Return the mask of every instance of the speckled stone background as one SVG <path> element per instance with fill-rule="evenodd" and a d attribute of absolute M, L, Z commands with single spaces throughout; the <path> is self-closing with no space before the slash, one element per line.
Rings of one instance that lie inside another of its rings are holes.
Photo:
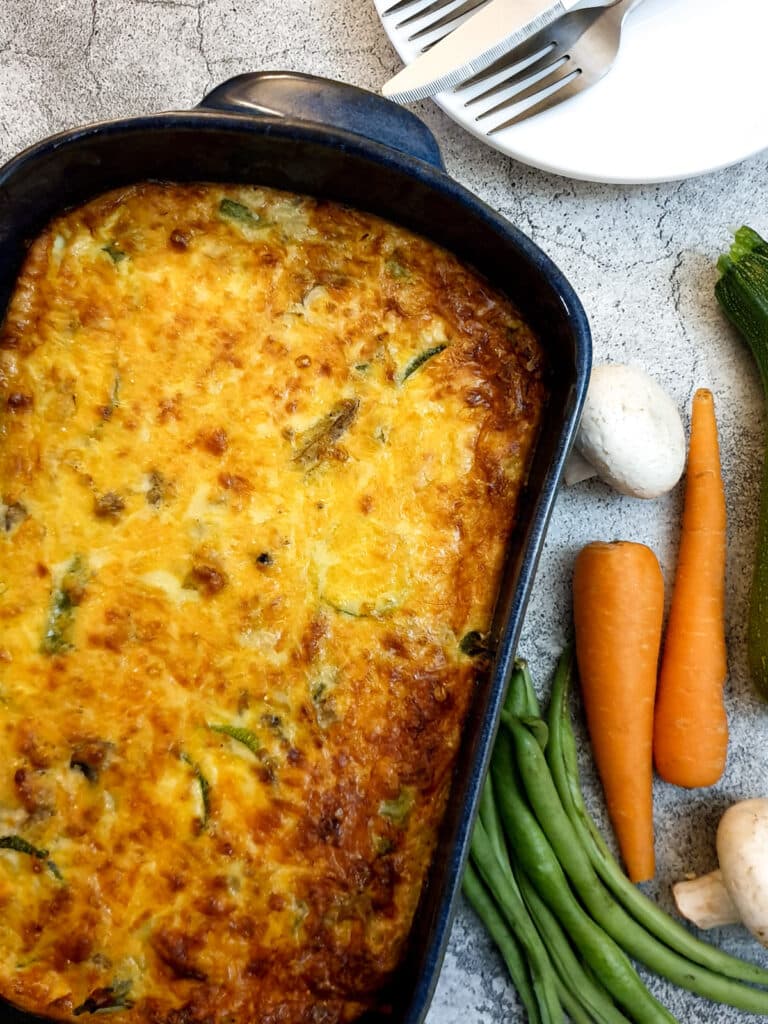
<path fill-rule="evenodd" d="M 734 799 L 768 794 L 768 709 L 754 698 L 746 677 L 744 629 L 765 423 L 757 374 L 744 347 L 725 324 L 712 299 L 716 255 L 729 243 L 729 229 L 745 221 L 768 234 L 768 157 L 765 153 L 730 169 L 685 182 L 631 188 L 586 184 L 544 174 L 509 160 L 468 137 L 430 103 L 418 109 L 441 143 L 449 172 L 529 234 L 565 271 L 581 296 L 593 326 L 596 360 L 632 361 L 663 380 L 686 414 L 696 386 L 711 386 L 718 402 L 729 507 L 728 630 L 731 663 L 727 694 L 732 740 L 726 776 L 713 790 L 688 793 L 657 783 L 658 878 L 651 893 L 671 909 L 670 883 L 688 871 L 702 872 L 714 867 L 714 834 L 719 815 Z M 260 69 L 297 69 L 377 89 L 399 66 L 369 0 L 0 0 L 0 160 L 53 132 L 96 119 L 193 106 L 209 87 L 236 73 Z M 647 502 L 621 498 L 596 483 L 561 493 L 545 548 L 520 647 L 533 664 L 542 687 L 569 630 L 569 577 L 574 553 L 589 539 L 630 538 L 648 543 L 656 550 L 669 582 L 674 569 L 680 502 L 679 489 L 661 501 Z M 461 905 L 428 1024 L 497 1024 L 523 1019 L 501 963 L 470 911 Z M 758 1018 L 706 1003 L 652 980 L 654 991 L 683 1022 L 749 1022 Z M 768 955 L 734 927 L 713 938 L 768 965 Z M 605 825 L 586 747 L 583 767 L 592 805 Z"/>

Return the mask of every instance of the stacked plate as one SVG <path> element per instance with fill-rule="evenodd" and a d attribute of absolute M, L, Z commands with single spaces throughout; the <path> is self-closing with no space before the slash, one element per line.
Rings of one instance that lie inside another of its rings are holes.
<path fill-rule="evenodd" d="M 768 147 L 768 116 L 759 98 L 764 92 L 765 41 L 768 36 L 768 2 L 760 0 L 647 0 L 627 17 L 621 52 L 612 71 L 596 86 L 560 106 L 488 138 L 462 93 L 441 93 L 436 100 L 449 116 L 488 144 L 523 163 L 575 178 L 614 183 L 643 183 L 687 178 L 733 164 Z M 395 0 L 373 0 L 385 30 L 404 63 L 412 62 L 430 37 L 410 38 L 421 26 L 418 18 L 403 26 L 404 19 L 428 6 L 431 0 L 417 0 L 406 10 L 385 14 Z M 462 0 L 452 0 L 452 6 L 458 7 Z"/>

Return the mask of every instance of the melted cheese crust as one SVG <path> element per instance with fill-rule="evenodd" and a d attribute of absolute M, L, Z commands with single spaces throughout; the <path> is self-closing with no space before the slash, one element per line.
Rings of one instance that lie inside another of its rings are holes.
<path fill-rule="evenodd" d="M 109 1009 L 116 1024 L 336 1024 L 386 1000 L 381 991 L 399 963 L 435 843 L 467 706 L 484 672 L 464 636 L 488 630 L 507 540 L 544 400 L 541 347 L 510 303 L 436 245 L 368 214 L 263 188 L 144 184 L 104 196 L 55 220 L 31 249 L 0 333 L 0 992 L 18 1006 L 61 1020 Z"/>

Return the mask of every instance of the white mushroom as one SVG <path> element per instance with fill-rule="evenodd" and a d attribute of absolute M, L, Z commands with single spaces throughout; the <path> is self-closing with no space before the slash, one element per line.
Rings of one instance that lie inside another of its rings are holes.
<path fill-rule="evenodd" d="M 719 823 L 716 840 L 719 868 L 705 876 L 677 883 L 673 887 L 674 898 L 681 914 L 702 929 L 742 922 L 762 944 L 768 946 L 768 797 L 737 802 L 725 812 Z"/>
<path fill-rule="evenodd" d="M 574 452 L 566 466 L 565 481 L 571 485 L 595 475 L 623 494 L 644 498 L 654 498 L 670 490 L 680 478 L 685 464 L 685 433 L 679 412 L 673 400 L 654 379 L 638 367 L 620 364 L 602 364 L 593 369 Z"/>

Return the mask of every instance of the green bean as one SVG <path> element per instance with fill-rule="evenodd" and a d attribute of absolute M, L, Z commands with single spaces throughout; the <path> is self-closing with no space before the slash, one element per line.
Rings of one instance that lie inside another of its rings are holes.
<path fill-rule="evenodd" d="M 522 717 L 531 715 L 536 716 L 541 714 L 532 685 L 529 685 L 530 675 L 527 664 L 524 660 L 517 658 L 515 662 L 504 705 L 504 710 L 510 714 Z"/>
<path fill-rule="evenodd" d="M 509 858 L 504 841 L 504 835 L 493 792 L 490 777 L 486 777 L 481 794 L 479 813 L 479 818 L 483 825 L 492 848 L 500 867 L 508 877 L 514 882 Z"/>
<path fill-rule="evenodd" d="M 649 931 L 665 944 L 697 963 L 730 978 L 764 985 L 768 984 L 768 970 L 730 955 L 697 938 L 650 900 L 630 882 L 617 863 L 586 808 L 580 788 L 575 741 L 567 701 L 573 666 L 573 655 L 567 650 L 560 659 L 554 676 L 548 719 L 550 739 L 546 754 L 553 779 L 564 808 L 596 872 L 618 901 Z"/>
<path fill-rule="evenodd" d="M 626 955 L 617 944 L 585 911 L 575 898 L 556 855 L 518 787 L 511 738 L 506 731 L 502 731 L 497 739 L 492 760 L 492 777 L 503 823 L 517 862 L 526 873 L 541 897 L 557 917 L 599 979 L 618 1004 L 627 1010 L 639 1024 L 659 1024 L 663 1021 L 674 1022 L 674 1018 L 646 989 Z"/>
<path fill-rule="evenodd" d="M 584 967 L 573 954 L 567 937 L 554 916 L 539 896 L 523 871 L 518 871 L 516 880 L 533 919 L 551 956 L 560 981 L 559 992 L 561 1002 L 571 1018 L 577 1022 L 584 1020 L 588 1024 L 604 1020 L 627 1021 L 602 988 L 589 967 Z M 502 716 L 515 715 L 525 716 L 526 720 L 540 716 L 541 712 L 527 661 L 518 657 L 515 662 L 515 667 Z M 481 818 L 486 807 L 486 816 L 494 815 L 498 826 L 498 811 L 491 787 L 486 784 L 481 805 Z M 601 1005 L 600 992 L 611 1007 L 615 1016 L 611 1018 L 606 1010 L 605 1016 L 600 1016 L 597 1008 Z M 582 1001 L 568 988 L 569 983 L 581 993 Z M 589 1012 L 583 1006 L 585 997 Z"/>
<path fill-rule="evenodd" d="M 521 683 L 524 690 L 526 705 L 525 715 L 533 717 L 541 717 L 541 710 L 527 661 L 523 659 L 516 659 L 516 666 L 519 671 Z"/>
<path fill-rule="evenodd" d="M 614 899 L 597 874 L 561 802 L 545 757 L 535 737 L 519 720 L 512 720 L 509 730 L 514 740 L 517 767 L 534 814 L 562 867 L 584 905 L 597 923 L 630 955 L 657 973 L 683 988 L 713 1000 L 757 1013 L 768 1013 L 768 992 L 757 990 L 713 972 L 686 958 L 661 943 L 637 921 Z"/>
<path fill-rule="evenodd" d="M 528 913 L 514 878 L 503 870 L 496 857 L 482 821 L 475 822 L 471 845 L 471 853 L 474 864 L 486 885 L 494 894 L 498 905 L 528 957 L 533 988 L 537 999 L 543 1024 L 562 1024 L 564 1018 L 556 992 L 556 976 L 548 954 Z"/>
<path fill-rule="evenodd" d="M 520 871 L 517 875 L 518 884 L 524 900 L 546 946 L 562 983 L 582 1008 L 588 1012 L 588 1019 L 596 1024 L 629 1024 L 628 1018 L 620 1011 L 602 986 L 588 975 L 574 953 L 568 939 L 558 921 L 541 898 L 524 872 Z"/>
<path fill-rule="evenodd" d="M 553 963 L 559 982 L 560 1000 L 574 1021 L 586 1020 L 588 1024 L 626 1024 L 627 1019 L 618 1011 L 603 990 L 603 997 L 613 1008 L 615 1016 L 600 1015 L 597 1010 L 601 1003 L 599 993 L 590 999 L 591 991 L 598 987 L 586 974 L 574 954 L 562 930 L 554 917 L 538 896 L 523 872 L 514 873 L 504 842 L 504 835 L 490 779 L 487 778 L 482 792 L 480 806 L 480 817 L 500 865 L 508 879 L 508 884 L 517 885 L 537 929 Z M 583 1001 L 595 1013 L 594 1017 L 577 1015 L 585 1012 L 582 1008 Z M 566 1005 L 562 997 L 562 988 L 568 989 L 570 1010 Z M 568 988 L 569 983 L 577 991 L 573 993 Z M 582 1002 L 578 1001 L 578 992 L 582 992 Z"/>
<path fill-rule="evenodd" d="M 557 990 L 559 999 L 571 1020 L 575 1024 L 595 1024 L 595 1019 L 582 1006 L 572 994 L 564 983 L 558 978 Z"/>
<path fill-rule="evenodd" d="M 480 819 L 485 829 L 490 844 L 496 856 L 498 864 L 505 876 L 506 884 L 514 890 L 519 890 L 518 881 L 512 867 L 505 843 L 504 833 L 493 792 L 490 775 L 485 781 L 481 795 L 480 808 Z M 541 931 L 534 921 L 534 926 L 539 933 Z M 546 947 L 546 938 L 542 936 L 543 941 Z M 552 980 L 557 980 L 556 974 Z M 547 948 L 547 953 L 552 951 Z"/>
<path fill-rule="evenodd" d="M 523 952 L 519 943 L 499 912 L 490 894 L 470 862 L 466 868 L 462 884 L 462 889 L 468 901 L 480 918 L 497 946 L 507 967 L 510 977 L 528 1016 L 529 1024 L 541 1024 L 541 1017 L 534 992 L 531 985 Z"/>

